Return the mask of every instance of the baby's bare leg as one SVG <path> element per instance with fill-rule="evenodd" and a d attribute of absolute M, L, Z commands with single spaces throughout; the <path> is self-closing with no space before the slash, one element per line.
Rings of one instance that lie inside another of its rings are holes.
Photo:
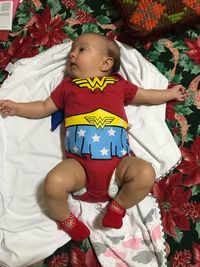
<path fill-rule="evenodd" d="M 117 195 L 109 205 L 106 213 L 104 217 L 102 222 L 103 226 L 107 227 L 120 228 L 123 222 L 122 221 L 125 214 L 127 208 L 130 208 L 134 206 L 146 197 L 150 191 L 155 181 L 155 172 L 151 164 L 141 159 L 134 157 L 124 157 L 116 169 L 116 181 L 121 189 Z"/>
<path fill-rule="evenodd" d="M 67 204 L 67 200 L 69 193 L 80 189 L 85 186 L 86 177 L 85 172 L 81 164 L 74 159 L 65 159 L 53 168 L 48 174 L 45 180 L 44 185 L 44 195 L 47 207 L 50 214 L 53 219 L 61 221 L 65 219 L 70 213 L 69 208 Z"/>
<path fill-rule="evenodd" d="M 124 157 L 119 164 L 116 170 L 116 182 L 121 188 L 115 199 L 120 205 L 126 209 L 134 206 L 146 197 L 151 190 L 153 185 L 155 181 L 155 172 L 152 166 L 149 162 L 143 160 L 136 157 Z"/>
<path fill-rule="evenodd" d="M 67 203 L 67 199 L 70 192 L 76 191 L 80 189 L 85 186 L 86 176 L 85 172 L 83 168 L 79 162 L 73 159 L 65 159 L 51 170 L 48 174 L 45 180 L 44 185 L 44 195 L 46 203 L 47 208 L 52 218 L 57 221 L 60 228 L 66 232 L 76 241 L 80 241 L 86 238 L 89 234 L 89 229 L 73 215 L 70 211 Z"/>

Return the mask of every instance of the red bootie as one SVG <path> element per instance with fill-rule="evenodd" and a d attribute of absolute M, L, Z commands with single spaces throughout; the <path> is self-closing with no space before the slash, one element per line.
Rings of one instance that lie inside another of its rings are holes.
<path fill-rule="evenodd" d="M 58 225 L 58 228 L 63 230 L 64 231 L 75 241 L 79 242 L 83 240 L 89 236 L 90 235 L 90 231 L 85 224 L 84 224 L 80 221 L 71 213 L 70 214 L 65 220 L 61 222 L 62 221 L 56 221 Z"/>
<path fill-rule="evenodd" d="M 127 210 L 122 207 L 121 207 L 117 201 L 113 200 L 109 205 L 106 213 L 103 218 L 102 225 L 105 227 L 107 227 L 119 229 L 123 224 L 123 218 L 125 215 L 126 211 Z"/>

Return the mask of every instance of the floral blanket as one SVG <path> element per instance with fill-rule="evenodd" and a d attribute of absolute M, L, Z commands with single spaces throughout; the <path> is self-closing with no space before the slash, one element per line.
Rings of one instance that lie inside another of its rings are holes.
<path fill-rule="evenodd" d="M 182 104 L 171 102 L 167 104 L 166 122 L 182 152 L 183 159 L 181 163 L 173 172 L 156 184 L 152 190 L 160 205 L 165 238 L 168 243 L 169 254 L 168 259 L 169 266 L 175 267 L 180 266 L 200 266 L 200 206 L 199 202 L 200 188 L 200 85 L 200 27 L 186 27 L 183 32 L 163 34 L 159 39 L 145 43 L 135 42 L 134 46 L 146 58 L 158 68 L 160 72 L 166 76 L 171 83 L 180 83 L 189 91 L 189 98 Z M 8 75 L 4 69 L 9 62 L 14 62 L 21 58 L 32 57 L 57 44 L 72 40 L 83 32 L 88 31 L 100 32 L 113 37 L 118 35 L 120 28 L 120 16 L 113 5 L 109 1 L 69 0 L 60 0 L 56 1 L 50 0 L 24 0 L 19 6 L 13 24 L 13 29 L 7 41 L 0 43 L 0 79 L 1 83 Z M 96 258 L 89 240 L 77 244 L 76 242 L 70 241 L 37 266 L 100 266 Z"/>

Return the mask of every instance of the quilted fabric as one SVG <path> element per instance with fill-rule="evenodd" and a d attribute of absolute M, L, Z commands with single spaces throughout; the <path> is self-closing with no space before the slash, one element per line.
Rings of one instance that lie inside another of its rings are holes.
<path fill-rule="evenodd" d="M 166 31 L 170 29 L 174 29 L 183 25 L 187 25 L 196 22 L 200 21 L 200 0 L 178 0 L 174 1 L 170 0 L 116 0 L 117 3 L 122 16 L 125 27 L 129 34 L 136 36 L 145 36 L 154 33 L 162 32 Z"/>

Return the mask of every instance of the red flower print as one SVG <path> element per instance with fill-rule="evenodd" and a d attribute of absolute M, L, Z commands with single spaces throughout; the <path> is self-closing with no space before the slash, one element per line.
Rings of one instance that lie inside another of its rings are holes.
<path fill-rule="evenodd" d="M 66 267 L 69 260 L 68 254 L 63 252 L 62 254 L 54 256 L 53 257 L 48 263 L 48 267 Z"/>
<path fill-rule="evenodd" d="M 185 214 L 188 218 L 189 218 L 194 222 L 198 221 L 200 218 L 200 203 L 199 203 L 195 201 L 194 201 L 190 203 L 184 203 L 181 208 L 181 209 Z"/>
<path fill-rule="evenodd" d="M 96 255 L 94 253 L 93 249 L 91 248 L 90 247 L 86 253 L 85 261 L 87 266 L 88 267 L 101 267 L 101 266 L 97 260 Z"/>
<path fill-rule="evenodd" d="M 73 247 L 71 251 L 71 263 L 73 267 L 99 267 L 101 266 L 98 262 L 96 257 L 92 249 L 93 248 L 89 248 L 87 252 L 85 253 L 80 249 L 77 247 Z"/>
<path fill-rule="evenodd" d="M 85 254 L 82 250 L 77 247 L 72 247 L 71 252 L 71 262 L 73 267 L 77 267 L 81 266 L 83 267 L 87 267 L 85 263 Z"/>
<path fill-rule="evenodd" d="M 190 251 L 189 250 L 186 250 L 182 251 L 176 251 L 175 255 L 173 256 L 171 261 L 172 267 L 179 267 L 177 266 L 184 267 L 188 267 L 188 264 L 192 262 L 191 261 L 192 256 Z"/>
<path fill-rule="evenodd" d="M 167 102 L 166 109 L 166 118 L 170 121 L 176 120 L 175 119 L 175 113 L 174 106 L 172 104 L 168 103 Z"/>
<path fill-rule="evenodd" d="M 193 243 L 192 246 L 192 255 L 191 252 L 188 250 L 180 251 L 176 251 L 175 255 L 173 256 L 171 261 L 172 265 L 172 267 L 178 267 L 176 266 L 185 267 L 199 267 L 200 265 L 200 245 L 196 243 Z M 194 264 L 191 264 L 191 261 L 193 255 Z"/>
<path fill-rule="evenodd" d="M 192 248 L 193 256 L 195 264 L 193 265 L 189 265 L 189 267 L 199 267 L 200 265 L 200 244 L 194 243 L 193 242 Z"/>
<path fill-rule="evenodd" d="M 35 48 L 33 45 L 33 41 L 31 37 L 29 36 L 24 37 L 20 38 L 18 35 L 14 40 L 11 46 L 9 47 L 8 52 L 11 56 L 12 58 L 16 58 L 16 59 L 32 57 L 38 54 L 39 52 L 38 48 Z"/>
<path fill-rule="evenodd" d="M 17 59 L 32 57 L 38 54 L 39 52 L 38 48 L 36 48 L 33 46 L 32 39 L 30 36 L 22 37 L 17 36 L 12 43 L 10 47 L 6 50 L 0 50 L 0 68 L 2 68 L 4 69 L 9 62 L 14 60 Z"/>
<path fill-rule="evenodd" d="M 153 194 L 158 200 L 160 206 L 163 225 L 164 231 L 169 235 L 175 237 L 177 236 L 175 229 L 175 227 L 184 230 L 189 230 L 190 226 L 189 222 L 181 208 L 184 204 L 189 202 L 189 199 L 191 194 L 191 190 L 189 188 L 186 192 L 181 184 L 182 177 L 181 173 L 175 173 L 165 178 L 162 179 L 154 185 L 153 190 Z"/>
<path fill-rule="evenodd" d="M 117 39 L 116 38 L 116 34 L 111 30 L 112 31 L 108 31 L 106 34 L 107 37 L 113 40 Z"/>
<path fill-rule="evenodd" d="M 45 45 L 49 48 L 56 44 L 62 43 L 61 42 L 65 39 L 69 37 L 64 33 L 62 29 L 65 24 L 65 21 L 61 19 L 61 18 L 58 14 L 53 18 L 51 17 L 51 13 L 49 7 L 47 7 L 44 11 L 42 15 L 36 14 L 32 17 L 27 26 L 31 36 L 33 37 L 35 46 Z"/>
<path fill-rule="evenodd" d="M 64 5 L 69 9 L 75 9 L 76 7 L 76 1 L 74 0 L 61 0 L 62 4 Z"/>
<path fill-rule="evenodd" d="M 185 186 L 189 186 L 196 185 L 200 183 L 200 136 L 197 136 L 197 137 L 193 142 L 191 146 L 191 148 L 182 147 L 181 149 L 182 157 L 183 155 L 183 160 L 179 166 L 177 167 L 179 171 L 180 171 L 184 174 L 187 174 L 187 177 L 184 179 L 183 184 Z"/>
<path fill-rule="evenodd" d="M 171 132 L 177 135 L 181 132 L 180 131 L 178 127 L 173 127 L 171 130 L 173 131 Z"/>
<path fill-rule="evenodd" d="M 186 38 L 184 40 L 186 44 L 189 48 L 190 50 L 185 52 L 189 57 L 191 59 L 198 65 L 200 65 L 200 36 L 195 40 L 194 40 Z"/>
<path fill-rule="evenodd" d="M 87 13 L 83 10 L 81 9 L 77 9 L 76 12 L 76 17 L 77 15 L 76 21 L 77 19 L 78 23 L 82 25 L 82 24 L 87 23 L 93 23 L 97 22 L 97 19 L 93 17 L 92 16 L 91 14 Z"/>
<path fill-rule="evenodd" d="M 145 44 L 144 42 L 144 47 L 146 50 L 150 50 L 151 49 L 153 44 L 152 41 L 148 40 Z"/>
<path fill-rule="evenodd" d="M 4 69 L 7 65 L 9 62 L 11 58 L 11 57 L 8 52 L 8 50 L 2 49 L 0 49 L 0 68 Z"/>

